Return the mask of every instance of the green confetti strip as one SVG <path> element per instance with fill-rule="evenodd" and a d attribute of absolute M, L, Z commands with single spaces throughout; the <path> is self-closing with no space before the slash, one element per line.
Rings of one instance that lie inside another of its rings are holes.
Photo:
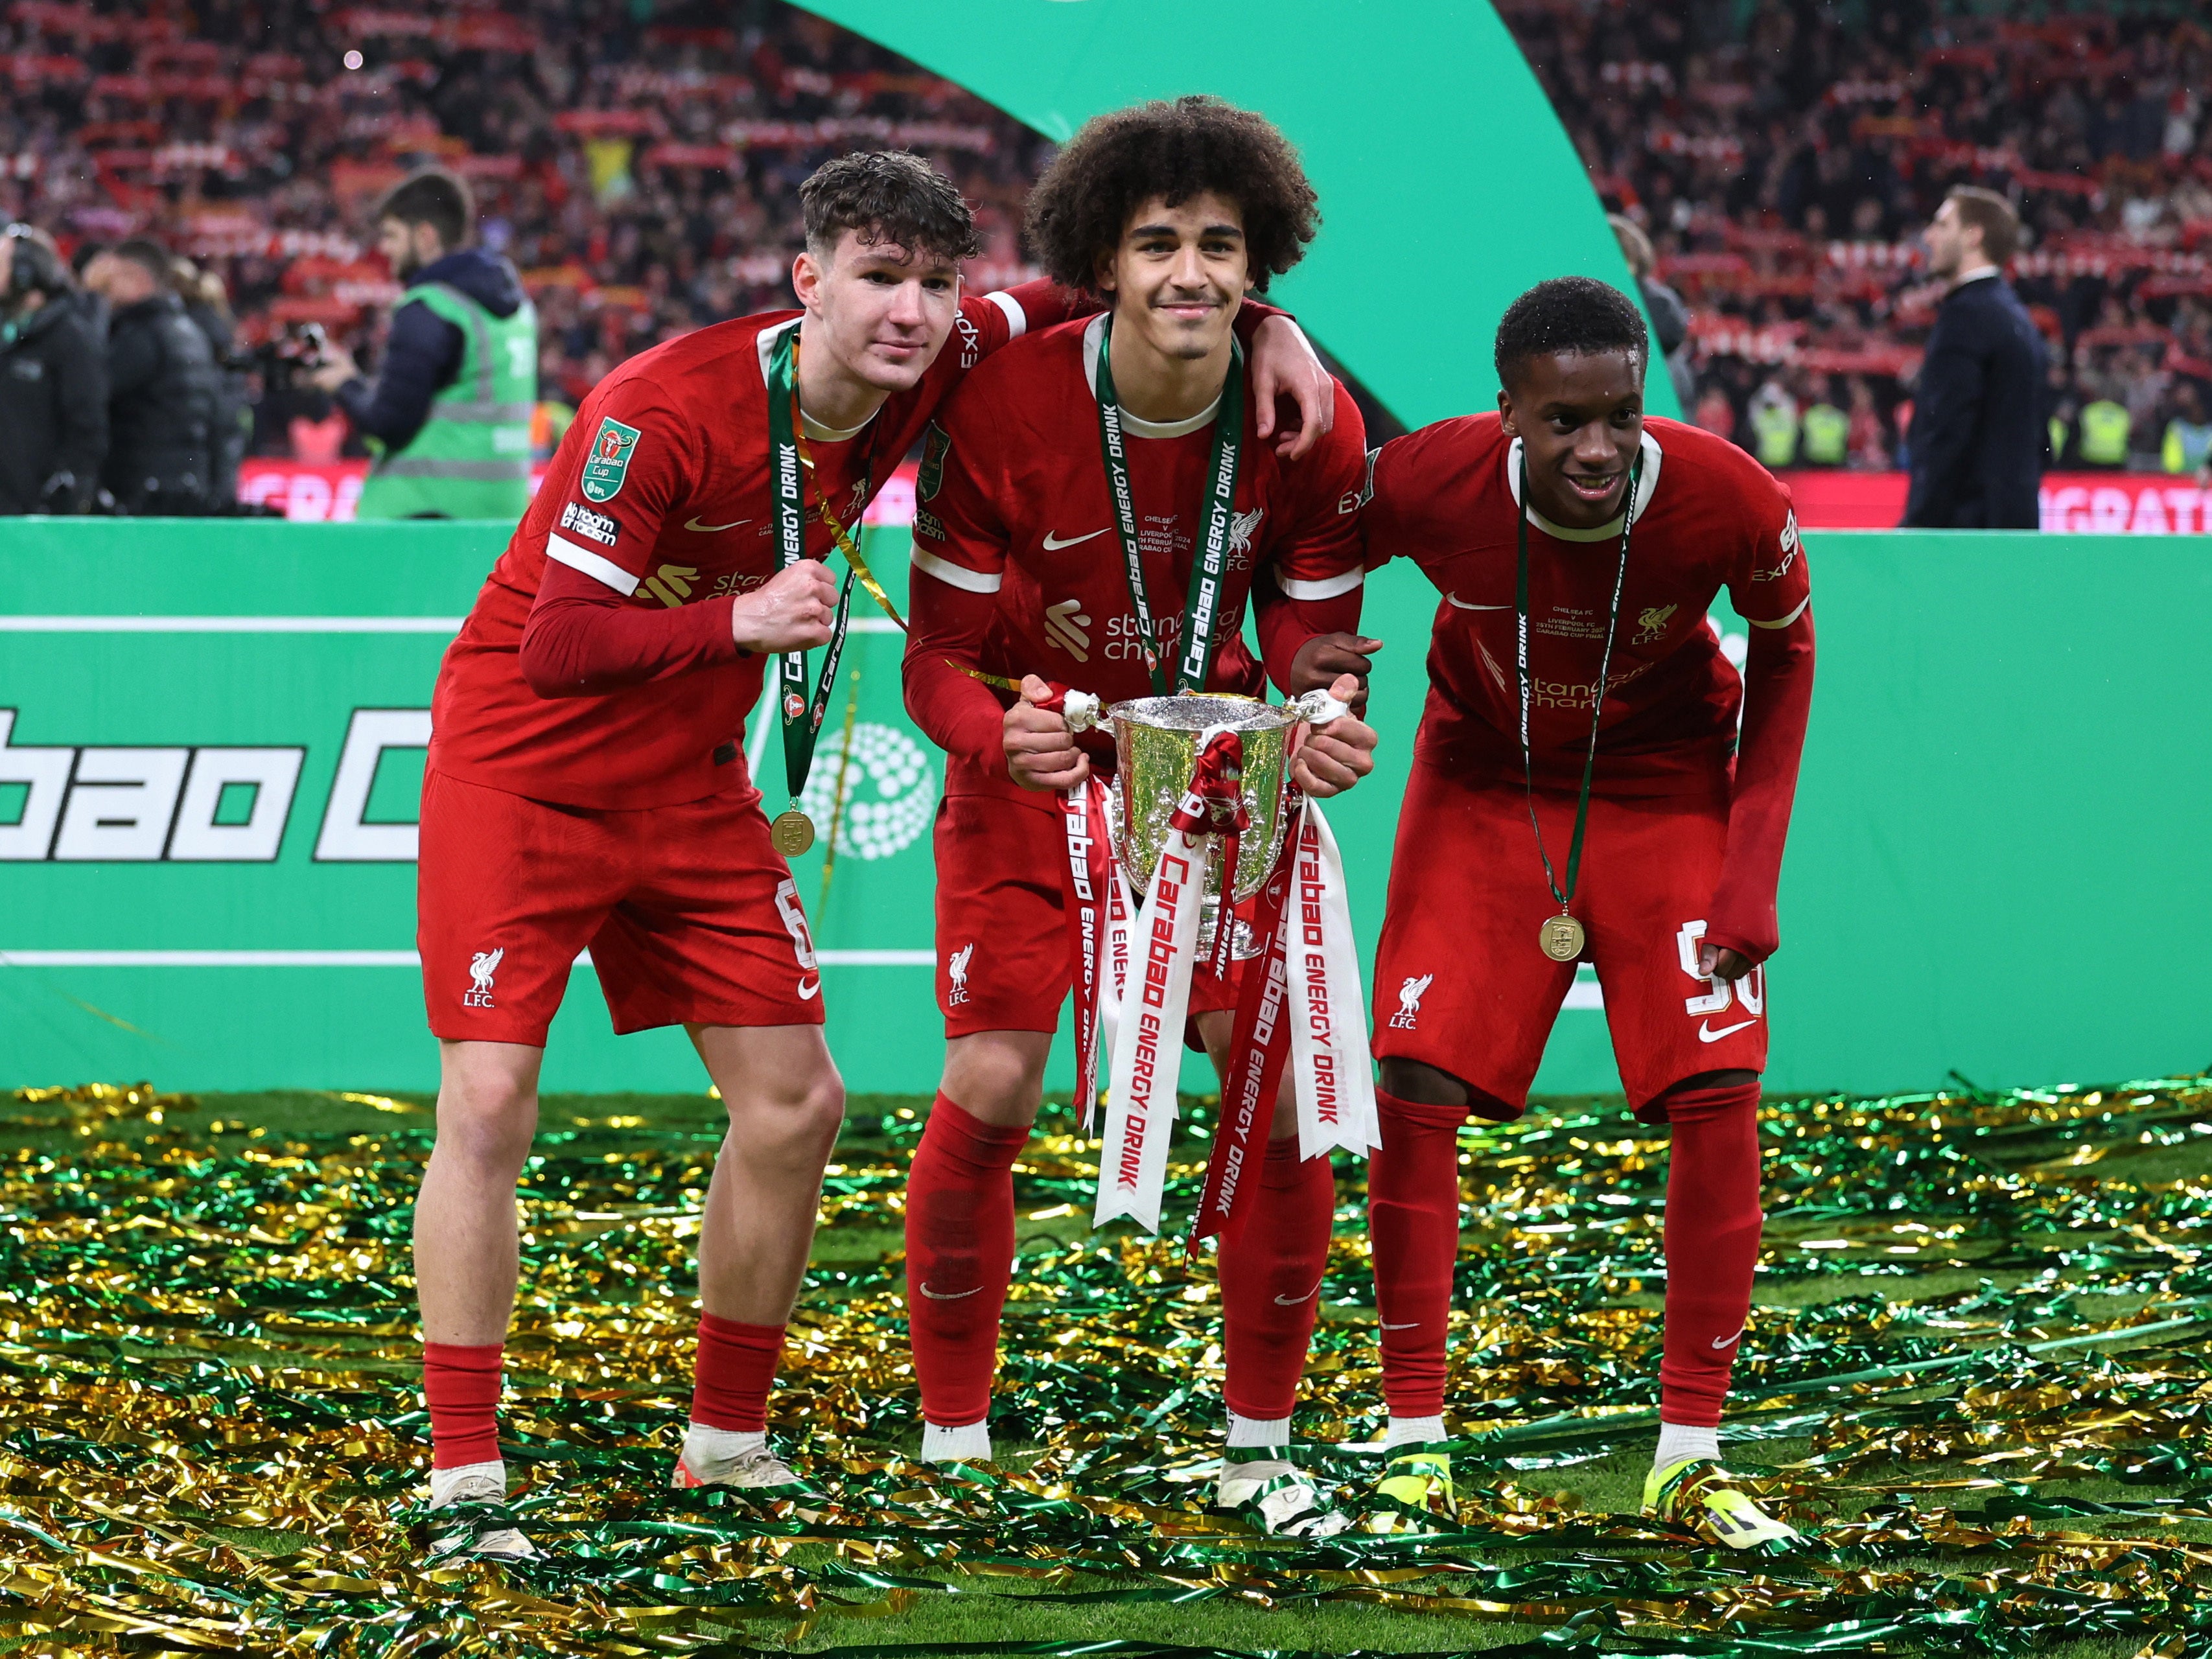
<path fill-rule="evenodd" d="M 514 1517 L 549 1553 L 529 1565 L 427 1565 L 418 1497 L 428 1453 L 417 1381 L 408 1231 L 430 1119 L 409 1103 L 346 1096 L 389 1125 L 370 1133 L 249 1132 L 148 1086 L 18 1091 L 0 1187 L 7 1272 L 0 1275 L 0 1644 L 20 1654 L 727 1655 L 834 1641 L 843 1654 L 1229 1655 L 1218 1648 L 1101 1638 L 1104 1606 L 1395 1608 L 1412 1646 L 1479 1620 L 1544 1632 L 1481 1651 L 1513 1659 L 1845 1653 L 2018 1654 L 2091 1638 L 2140 1659 L 2212 1659 L 2212 1279 L 2203 1244 L 2212 1207 L 2212 1085 L 2193 1077 L 2102 1089 L 1784 1101 L 1765 1108 L 1766 1249 L 1728 1432 L 1752 1486 L 1808 1534 L 1787 1554 L 1738 1556 L 1636 1516 L 1586 1511 L 1558 1472 L 1650 1444 L 1656 1395 L 1665 1143 L 1613 1105 L 1467 1129 L 1450 1394 L 1459 1526 L 1440 1535 L 1269 1540 L 1205 1510 L 1220 1452 L 1218 1303 L 1209 1266 L 1187 1267 L 1178 1236 L 1079 1235 L 1097 1147 L 1048 1121 L 1016 1171 L 1032 1224 L 1010 1304 L 994 1429 L 1042 1449 L 988 1470 L 920 1468 L 897 1255 L 825 1249 L 800 1304 L 770 1427 L 822 1498 L 770 1504 L 665 1485 L 689 1401 L 693 1243 L 720 1126 L 604 1116 L 543 1133 L 524 1180 L 525 1262 L 504 1417 Z M 1379 1469 L 1380 1388 L 1358 1168 L 1348 1165 L 1297 1452 L 1354 1511 Z M 909 1110 L 854 1125 L 823 1193 L 824 1239 L 894 1237 L 916 1120 Z M 945 1600 L 1015 1603 L 1085 1633 L 1042 1643 L 867 1643 L 866 1624 Z M 1170 1171 L 1184 1205 L 1195 1195 L 1203 1138 Z"/>

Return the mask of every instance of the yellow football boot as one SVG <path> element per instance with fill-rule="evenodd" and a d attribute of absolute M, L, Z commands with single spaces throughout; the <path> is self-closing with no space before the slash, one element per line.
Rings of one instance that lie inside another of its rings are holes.
<path fill-rule="evenodd" d="M 1765 1513 L 1735 1482 L 1739 1480 L 1715 1460 L 1686 1458 L 1651 1472 L 1644 1486 L 1643 1515 L 1734 1549 L 1755 1550 L 1771 1545 L 1787 1547 L 1802 1536 L 1786 1523 Z"/>
<path fill-rule="evenodd" d="M 1437 1445 L 1419 1443 L 1401 1446 L 1389 1455 L 1382 1479 L 1376 1483 L 1373 1501 L 1363 1522 L 1364 1529 L 1373 1534 L 1425 1533 L 1457 1529 L 1458 1519 L 1449 1453 Z"/>

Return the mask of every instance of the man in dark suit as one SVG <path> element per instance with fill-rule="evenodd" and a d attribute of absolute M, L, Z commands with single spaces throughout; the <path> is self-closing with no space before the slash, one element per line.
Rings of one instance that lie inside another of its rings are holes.
<path fill-rule="evenodd" d="M 1932 274 L 1951 283 L 1928 342 L 1910 433 L 1911 486 L 1903 526 L 1915 527 L 2037 529 L 2039 523 L 2038 493 L 2045 442 L 2045 354 L 2042 337 L 2002 271 L 2020 243 L 2018 216 L 2004 197 L 1977 186 L 1955 186 L 1926 231 Z"/>

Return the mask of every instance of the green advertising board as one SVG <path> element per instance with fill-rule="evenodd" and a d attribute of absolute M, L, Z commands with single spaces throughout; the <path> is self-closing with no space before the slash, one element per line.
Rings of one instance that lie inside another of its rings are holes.
<path fill-rule="evenodd" d="M 146 1077 L 173 1087 L 427 1088 L 437 1074 L 413 953 L 413 817 L 437 659 L 506 538 L 496 525 L 294 526 L 15 520 L 0 543 L 0 1085 Z M 2202 830 L 2212 811 L 2212 678 L 2200 640 L 2212 592 L 2212 539 L 1812 532 L 1820 688 L 1781 898 L 1784 946 L 1770 971 L 1773 1080 L 1783 1087 L 1878 1090 L 1938 1085 L 1954 1070 L 1982 1084 L 2106 1079 L 2198 1068 L 2212 1057 L 2212 970 L 2183 947 L 2212 911 Z M 834 869 L 818 849 L 793 866 L 823 956 L 831 1045 L 854 1088 L 927 1092 L 942 1054 L 933 972 L 931 823 L 942 759 L 905 718 L 898 688 L 899 638 L 881 620 L 854 639 L 812 786 L 820 820 L 841 802 Z M 1376 775 L 1334 808 L 1364 950 L 1372 952 L 1423 672 L 1433 591 L 1402 562 L 1370 584 L 1367 627 L 1384 638 L 1372 714 L 1385 744 Z M 615 1038 L 586 964 L 554 1029 L 546 1085 L 592 1090 L 702 1087 L 680 1032 Z M 1586 977 L 1560 1022 L 1539 1085 L 1561 1091 L 1614 1087 L 1598 987 Z M 2124 562 L 2144 605 L 2084 604 L 2092 574 Z M 871 533 L 878 568 L 902 568 L 904 532 Z"/>

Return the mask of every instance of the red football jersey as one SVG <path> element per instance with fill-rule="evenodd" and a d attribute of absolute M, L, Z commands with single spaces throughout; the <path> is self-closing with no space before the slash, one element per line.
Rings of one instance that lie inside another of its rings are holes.
<path fill-rule="evenodd" d="M 994 746 L 999 696 L 942 664 L 945 656 L 1008 678 L 1031 673 L 1115 702 L 1152 695 L 1103 458 L 1095 384 L 1103 317 L 1054 327 L 989 360 L 949 400 L 928 437 L 917 495 L 913 562 L 923 580 L 914 584 L 915 642 L 908 653 L 908 702 L 927 730 L 958 758 L 1003 772 Z M 1263 676 L 1241 632 L 1253 576 L 1264 566 L 1289 598 L 1317 600 L 1350 592 L 1364 579 L 1358 525 L 1365 435 L 1355 404 L 1339 386 L 1334 429 L 1302 460 L 1287 464 L 1255 439 L 1249 376 L 1226 580 L 1209 689 L 1257 695 Z M 1187 422 L 1162 426 L 1123 416 L 1146 596 L 1164 668 L 1171 682 L 1200 527 L 1215 415 L 1212 408 Z M 951 702 L 974 703 L 989 718 L 957 726 L 938 715 Z M 993 596 L 988 613 L 953 595 Z"/>
<path fill-rule="evenodd" d="M 766 391 L 771 350 L 802 313 L 783 311 L 700 329 L 626 361 L 586 397 L 536 495 L 444 659 L 434 696 L 430 765 L 453 776 L 536 799 L 592 808 L 639 808 L 680 803 L 748 784 L 740 753 L 744 720 L 759 693 L 765 659 L 735 653 L 704 672 L 664 677 L 598 696 L 541 697 L 526 679 L 517 659 L 549 558 L 595 580 L 633 606 L 670 609 L 724 600 L 761 586 L 778 569 Z M 903 458 L 940 402 L 968 371 L 1028 326 L 1064 318 L 1068 297 L 1037 283 L 1017 295 L 1001 293 L 963 299 L 951 336 L 918 384 L 889 399 L 866 425 L 840 441 L 809 428 L 808 550 L 826 552 L 831 538 L 810 509 L 818 499 L 852 525 L 866 503 L 864 479 L 879 488 Z"/>
<path fill-rule="evenodd" d="M 1595 787 L 1650 787 L 1669 775 L 1726 763 L 1735 742 L 1743 684 L 1706 617 L 1712 599 L 1725 586 L 1735 610 L 1757 629 L 1785 629 L 1808 611 L 1809 580 L 1788 490 L 1751 457 L 1726 441 L 1680 422 L 1655 417 L 1645 422 L 1639 494 L 1605 697 Z M 1413 559 L 1440 592 L 1429 659 L 1431 688 L 1417 743 L 1450 771 L 1521 778 L 1515 599 L 1521 452 L 1494 411 L 1447 420 L 1389 442 L 1378 451 L 1362 525 L 1370 568 L 1397 556 Z M 1554 527 L 1532 509 L 1529 515 L 1531 743 L 1539 781 L 1577 787 L 1589 741 L 1593 696 L 1619 564 L 1620 523 L 1593 532 Z"/>

